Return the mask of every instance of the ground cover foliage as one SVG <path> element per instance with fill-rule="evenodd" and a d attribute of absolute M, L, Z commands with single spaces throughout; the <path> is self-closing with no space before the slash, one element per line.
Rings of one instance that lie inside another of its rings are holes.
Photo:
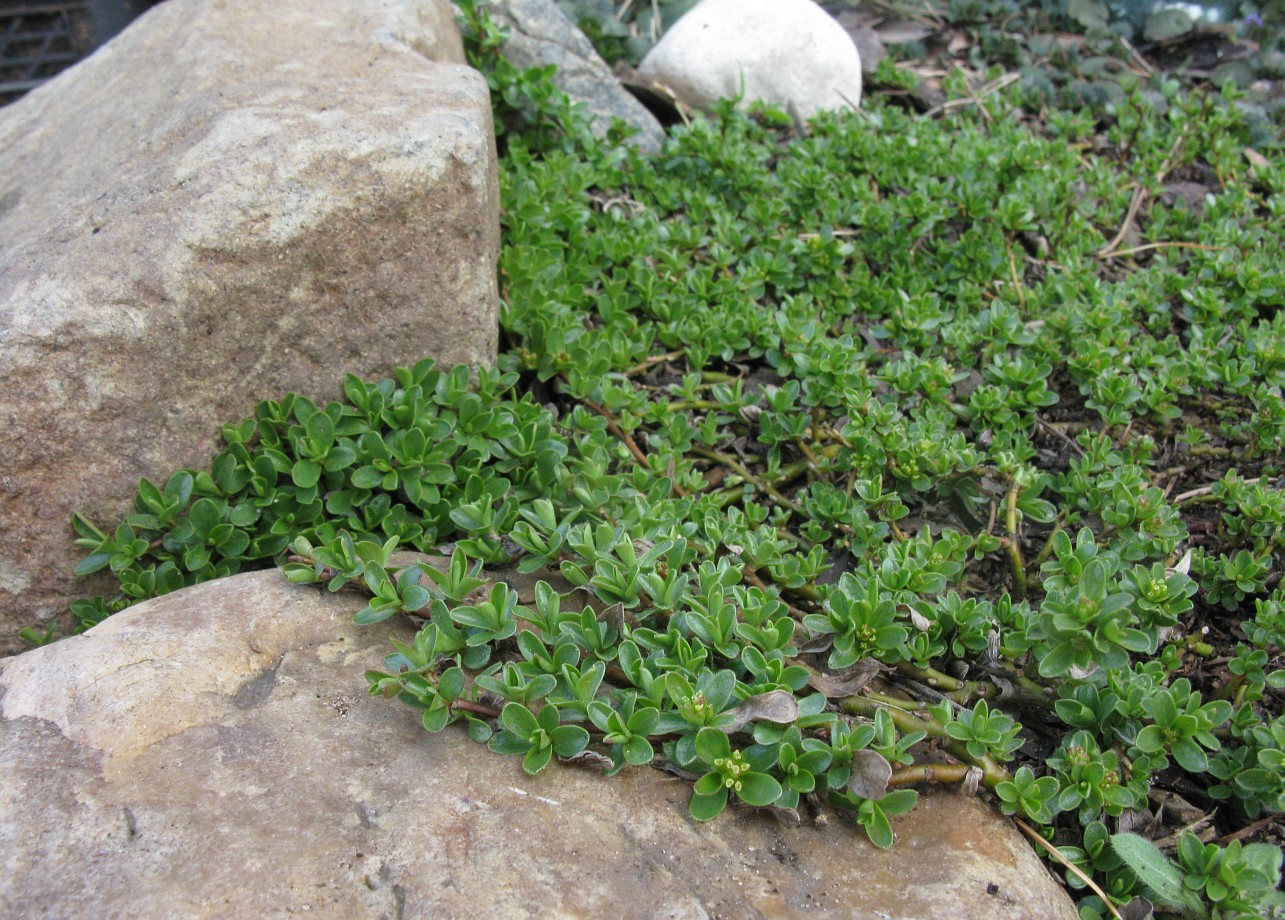
<path fill-rule="evenodd" d="M 291 580 L 366 591 L 361 623 L 412 614 L 421 628 L 368 677 L 370 690 L 414 706 L 430 732 L 454 723 L 535 773 L 557 758 L 607 771 L 654 763 L 692 780 L 691 815 L 705 821 L 728 807 L 760 807 L 789 822 L 837 808 L 882 847 L 925 782 L 981 790 L 1059 851 L 1085 917 L 1163 913 L 1239 917 L 1276 910 L 1285 773 L 1282 439 L 1285 435 L 1281 159 L 1246 151 L 1250 131 L 1231 98 L 1175 93 L 1161 112 L 1136 87 L 1111 110 L 1048 110 L 1034 132 L 1017 91 L 977 99 L 937 121 L 884 102 L 815 120 L 804 137 L 782 113 L 721 114 L 674 128 L 665 152 L 650 158 L 593 136 L 542 71 L 517 71 L 496 54 L 502 38 L 479 6 L 459 5 L 470 54 L 491 82 L 503 155 L 502 354 L 495 370 L 440 369 L 425 361 L 376 383 L 346 378 L 341 399 L 322 406 L 294 395 L 262 403 L 254 418 L 224 430 L 227 446 L 207 471 L 178 471 L 164 486 L 142 483 L 133 514 L 111 532 L 77 517 L 87 572 L 110 569 L 122 592 L 72 605 L 82 628 L 138 600 L 255 565 L 280 563 Z M 452 557 L 443 569 L 391 565 L 393 549 L 441 550 Z M 1217 190 L 1196 201 L 1165 195 L 1165 184 L 1188 176 Z M 529 598 L 492 572 L 506 565 L 538 578 Z"/>
<path fill-rule="evenodd" d="M 957 70 L 975 73 L 990 72 L 990 81 L 977 81 L 977 93 L 1017 82 L 1027 108 L 1103 106 L 1122 102 L 1131 83 L 1160 74 L 1163 78 L 1143 93 L 1161 106 L 1165 95 L 1157 90 L 1168 80 L 1214 89 L 1230 79 L 1247 94 L 1240 101 L 1255 145 L 1285 127 L 1285 5 L 1278 0 L 1204 0 L 1185 4 L 1158 0 L 821 0 L 820 5 L 837 18 L 857 41 L 867 65 L 865 93 L 888 96 L 926 112 L 947 103 L 941 78 Z M 557 0 L 558 6 L 590 36 L 602 57 L 628 75 L 673 23 L 695 5 L 695 0 Z"/>
<path fill-rule="evenodd" d="M 1229 80 L 1246 94 L 1238 101 L 1255 145 L 1278 135 L 1285 122 L 1285 96 L 1280 79 L 1285 76 L 1285 7 L 1277 0 L 1257 4 L 1246 0 L 1212 0 L 1186 4 L 1147 0 L 1051 0 L 890 0 L 880 3 L 834 0 L 826 5 L 847 24 L 866 28 L 886 45 L 889 58 L 868 83 L 874 93 L 907 92 L 921 109 L 943 104 L 938 85 L 942 75 L 957 69 L 991 73 L 997 84 L 1017 83 L 1031 111 L 1046 105 L 1060 108 L 1119 104 L 1139 78 L 1154 85 L 1143 90 L 1156 104 L 1163 105 L 1165 83 L 1184 84 L 1215 90 Z M 912 77 L 911 87 L 897 87 Z"/>

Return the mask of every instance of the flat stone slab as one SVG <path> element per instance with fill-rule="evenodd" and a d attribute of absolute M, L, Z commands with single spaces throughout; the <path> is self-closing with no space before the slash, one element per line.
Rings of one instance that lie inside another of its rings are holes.
<path fill-rule="evenodd" d="M 85 634 L 3 661 L 0 678 L 0 916 L 169 918 L 183 916 L 386 918 L 489 917 L 830 917 L 975 920 L 1075 920 L 1072 902 L 1010 822 L 986 803 L 949 790 L 925 791 L 913 813 L 894 819 L 898 842 L 880 852 L 838 814 L 824 826 L 787 826 L 761 813 L 734 808 L 706 825 L 687 817 L 690 784 L 648 767 L 607 779 L 588 769 L 555 764 L 533 778 L 522 773 L 518 758 L 495 755 L 454 728 L 429 736 L 410 707 L 365 694 L 364 670 L 379 667 L 391 635 L 410 636 L 406 627 L 355 627 L 350 620 L 361 598 L 291 585 L 270 570 L 207 583 L 136 606 Z"/>

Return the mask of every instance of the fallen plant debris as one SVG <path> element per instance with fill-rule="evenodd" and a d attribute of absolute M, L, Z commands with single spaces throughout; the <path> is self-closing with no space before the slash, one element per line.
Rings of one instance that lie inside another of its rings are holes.
<path fill-rule="evenodd" d="M 880 847 L 893 844 L 893 817 L 915 806 L 917 784 L 947 783 L 987 793 L 1058 855 L 1086 919 L 1142 910 L 1244 918 L 1278 910 L 1285 753 L 1282 439 L 1285 435 L 1281 163 L 1276 149 L 1247 156 L 1249 132 L 1230 86 L 1220 96 L 1176 91 L 1160 115 L 1135 84 L 1111 111 L 1048 110 L 1040 133 L 1024 117 L 1017 85 L 977 94 L 961 79 L 942 83 L 954 105 L 929 118 L 884 101 L 815 120 L 802 138 L 783 112 L 732 113 L 675 128 L 664 152 L 651 158 L 593 135 L 542 71 L 517 71 L 496 53 L 503 39 L 478 4 L 459 4 L 471 57 L 491 82 L 504 153 L 503 354 L 496 369 L 408 367 L 377 383 L 346 378 L 342 400 L 322 406 L 294 395 L 261 404 L 254 418 L 229 428 L 211 468 L 140 485 L 135 512 L 110 533 L 78 517 L 86 573 L 110 568 L 122 592 L 72 605 L 83 628 L 138 600 L 251 566 L 281 562 L 291 581 L 364 589 L 363 624 L 407 614 L 422 624 L 412 644 L 397 643 L 369 689 L 415 707 L 429 732 L 455 725 L 536 773 L 557 758 L 619 769 L 652 763 L 693 781 L 691 816 L 708 821 L 729 806 L 759 807 L 797 820 L 826 805 L 845 813 Z M 1212 183 L 1198 208 L 1163 191 L 1182 175 Z M 451 554 L 443 569 L 392 563 L 396 547 Z M 537 579 L 528 597 L 494 573 L 504 565 Z"/>

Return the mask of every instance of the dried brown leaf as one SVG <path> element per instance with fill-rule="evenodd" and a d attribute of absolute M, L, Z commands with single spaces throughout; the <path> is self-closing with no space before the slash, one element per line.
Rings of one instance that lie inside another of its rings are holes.
<path fill-rule="evenodd" d="M 596 751 L 586 749 L 570 757 L 558 759 L 563 763 L 582 767 L 610 769 L 614 766 L 612 759 Z"/>
<path fill-rule="evenodd" d="M 801 817 L 796 809 L 782 807 L 773 805 L 766 806 L 766 811 L 781 823 L 790 826 L 797 826 L 801 825 L 802 821 Z"/>
<path fill-rule="evenodd" d="M 813 673 L 809 680 L 810 686 L 830 699 L 845 698 L 853 695 L 863 688 L 884 669 L 883 665 L 875 659 L 865 658 L 840 675 L 830 675 L 819 673 Z"/>
<path fill-rule="evenodd" d="M 1270 160 L 1252 148 L 1244 148 L 1243 154 L 1254 170 L 1270 170 L 1271 166 Z"/>
<path fill-rule="evenodd" d="M 1126 904 L 1117 909 L 1121 920 L 1151 920 L 1154 916 L 1154 906 L 1145 898 L 1141 896 L 1136 896 Z"/>
<path fill-rule="evenodd" d="M 852 771 L 847 787 L 853 794 L 866 799 L 880 799 L 886 794 L 888 782 L 893 772 L 890 763 L 878 752 L 870 750 L 859 750 L 853 753 Z"/>
<path fill-rule="evenodd" d="M 623 632 L 625 622 L 624 607 L 622 603 L 618 603 L 605 608 L 601 614 L 603 621 L 616 630 L 618 634 Z"/>
<path fill-rule="evenodd" d="M 792 722 L 799 717 L 798 703 L 793 694 L 784 690 L 774 690 L 767 693 L 756 695 L 745 700 L 733 710 L 734 721 L 728 726 L 727 731 L 732 732 L 738 731 L 748 723 L 760 719 L 783 724 Z"/>

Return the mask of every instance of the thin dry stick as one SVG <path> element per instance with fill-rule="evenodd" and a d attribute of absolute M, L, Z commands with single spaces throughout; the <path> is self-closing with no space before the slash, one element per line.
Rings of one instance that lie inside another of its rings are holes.
<path fill-rule="evenodd" d="M 1123 37 L 1119 37 L 1119 40 L 1130 53 L 1144 76 L 1153 76 L 1155 71 L 1145 59 L 1129 41 Z"/>
<path fill-rule="evenodd" d="M 1285 819 L 1285 812 L 1278 811 L 1259 820 L 1235 832 L 1216 838 L 1212 842 L 1223 847 L 1232 842 L 1252 835 L 1261 829 L 1271 824 Z"/>
<path fill-rule="evenodd" d="M 1063 431 L 1059 428 L 1042 419 L 1037 418 L 1037 425 L 1042 429 L 1049 432 L 1062 439 L 1069 450 L 1082 457 L 1084 454 L 1084 450 L 1079 444 Z"/>
<path fill-rule="evenodd" d="M 1145 185 L 1137 184 L 1134 189 L 1126 214 L 1116 234 L 1106 247 L 1097 253 L 1098 259 L 1105 259 L 1111 256 L 1115 247 L 1122 241 L 1131 226 L 1136 215 L 1147 195 L 1147 191 Z"/>
<path fill-rule="evenodd" d="M 679 358 L 683 356 L 685 352 L 682 349 L 653 356 L 630 368 L 624 372 L 624 376 L 632 376 L 646 370 L 655 365 Z"/>
<path fill-rule="evenodd" d="M 982 97 L 969 84 L 969 96 L 977 103 L 979 112 L 985 121 L 990 125 L 994 125 L 994 119 L 986 107 L 982 102 Z"/>
<path fill-rule="evenodd" d="M 1183 827 L 1164 837 L 1152 841 L 1157 848 L 1166 851 L 1171 851 L 1178 846 L 1181 839 L 1186 833 L 1190 832 L 1203 842 L 1209 842 L 1217 831 L 1211 826 L 1215 816 L 1213 812 L 1196 821 Z"/>
<path fill-rule="evenodd" d="M 582 405 L 606 419 L 608 430 L 622 441 L 628 449 L 636 461 L 646 468 L 648 464 L 647 456 L 638 446 L 632 437 L 620 427 L 613 414 L 608 410 L 586 399 L 582 401 Z M 684 497 L 688 494 L 679 484 L 671 480 L 671 487 L 678 497 Z"/>
<path fill-rule="evenodd" d="M 845 237 L 854 237 L 863 231 L 853 228 L 839 228 L 831 231 L 831 235 L 836 238 Z M 796 238 L 801 241 L 821 238 L 821 234 L 817 232 L 804 232 L 796 235 Z"/>
<path fill-rule="evenodd" d="M 950 109 L 972 104 L 981 104 L 984 98 L 1020 79 L 1020 73 L 1010 73 L 995 79 L 965 99 L 950 100 L 925 112 L 923 117 L 927 118 Z M 985 116 L 989 120 L 990 116 L 983 106 L 982 110 Z"/>
<path fill-rule="evenodd" d="M 1006 247 L 1011 278 L 1015 290 L 1019 301 L 1019 305 L 1024 308 L 1026 305 L 1026 298 L 1017 269 L 1016 262 L 1012 247 L 1011 240 L 1006 239 Z"/>
<path fill-rule="evenodd" d="M 1180 494 L 1171 500 L 1177 504 L 1202 496 L 1212 494 L 1215 483 L 1210 485 L 1201 487 Z M 1250 485 L 1255 484 L 1261 481 L 1263 477 L 1256 477 L 1251 479 L 1243 480 L 1243 485 Z"/>
<path fill-rule="evenodd" d="M 640 464 L 647 465 L 647 458 L 630 435 L 621 429 L 613 414 L 606 409 L 588 400 L 582 400 L 583 404 L 592 411 L 606 419 L 608 430 L 623 442 L 633 456 Z"/>
<path fill-rule="evenodd" d="M 1014 818 L 1016 825 L 1036 843 L 1045 850 L 1057 861 L 1067 868 L 1087 885 L 1099 896 L 1110 912 L 1118 920 L 1124 920 L 1116 910 L 1107 896 L 1093 880 L 1065 857 L 1036 831 L 1020 819 Z"/>
<path fill-rule="evenodd" d="M 1216 246 L 1186 242 L 1156 242 L 1098 255 L 1098 258 L 1103 260 L 1122 257 L 1146 251 L 1164 248 L 1183 248 L 1207 251 L 1224 251 L 1227 247 Z"/>
<path fill-rule="evenodd" d="M 746 567 L 742 573 L 742 579 L 771 597 L 771 588 L 753 569 Z M 786 604 L 788 611 L 793 618 L 800 621 L 806 616 L 806 612 L 793 605 L 789 604 L 778 591 L 778 599 Z"/>
<path fill-rule="evenodd" d="M 1144 185 L 1138 184 L 1135 188 L 1124 219 L 1113 239 L 1095 255 L 1100 259 L 1111 257 L 1115 252 L 1116 248 L 1126 235 L 1148 193 Z M 1160 182 L 1172 167 L 1172 163 L 1185 140 L 1185 132 L 1175 140 L 1154 177 L 1156 182 Z"/>
<path fill-rule="evenodd" d="M 848 106 L 854 111 L 859 111 L 859 106 L 845 94 L 841 91 L 837 90 L 836 91 Z"/>

